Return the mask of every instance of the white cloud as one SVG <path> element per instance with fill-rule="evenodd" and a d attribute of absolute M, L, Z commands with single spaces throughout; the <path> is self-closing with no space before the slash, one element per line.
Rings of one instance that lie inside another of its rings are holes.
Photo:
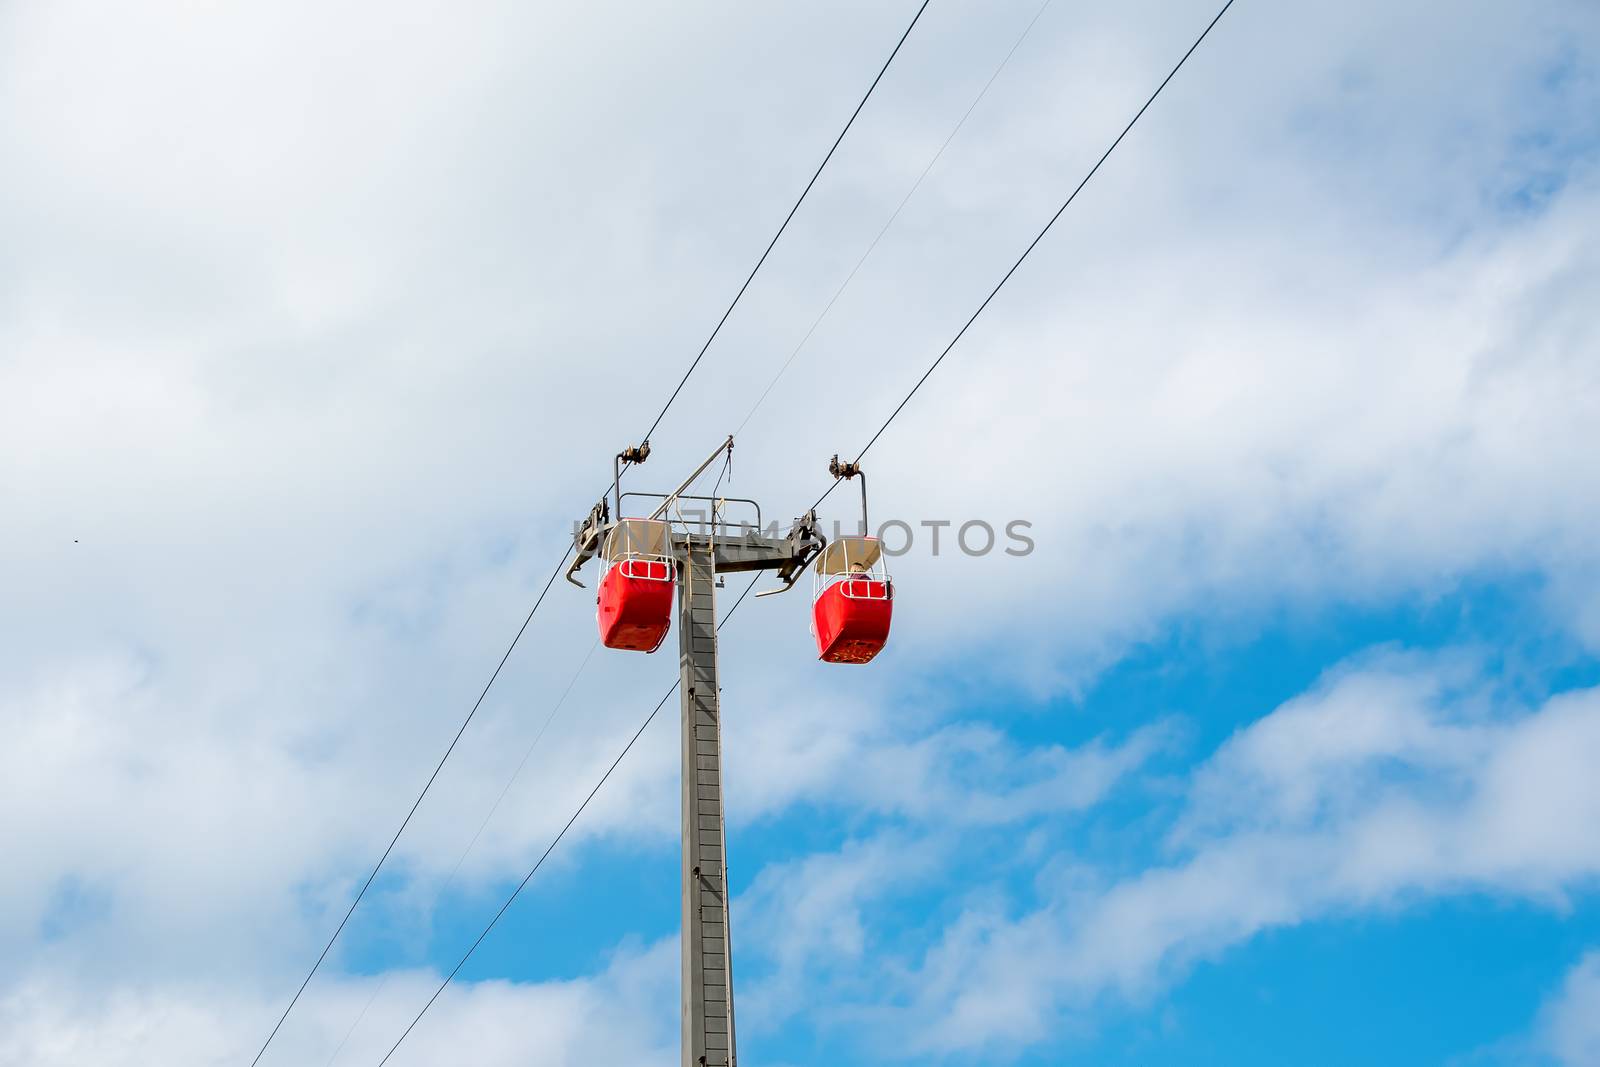
<path fill-rule="evenodd" d="M 1460 665 L 1383 659 L 1331 675 L 1326 684 L 1244 729 L 1196 771 L 1174 861 L 1122 877 L 1077 878 L 1056 888 L 1039 908 L 1016 915 L 994 908 L 970 911 L 944 933 L 908 984 L 917 1002 L 906 1024 L 924 1053 L 1035 1042 L 1076 1013 L 1108 999 L 1142 1001 L 1200 959 L 1213 958 L 1262 931 L 1447 894 L 1491 892 L 1560 906 L 1600 878 L 1600 789 L 1591 770 L 1600 754 L 1600 690 L 1563 694 L 1526 713 L 1506 709 L 1480 681 L 1464 689 Z"/>
<path fill-rule="evenodd" d="M 458 982 L 443 993 L 391 1062 L 401 1064 L 470 1061 L 488 1066 L 526 1063 L 530 1057 L 555 1065 L 607 1062 L 631 1063 L 668 1060 L 676 1047 L 676 941 L 619 953 L 595 976 L 549 983 Z M 140 1067 L 153 1063 L 183 1063 L 206 1067 L 249 1061 L 265 1032 L 262 1028 L 281 1008 L 276 996 L 241 995 L 235 988 L 189 984 L 99 993 L 58 982 L 30 980 L 0 995 L 0 1065 L 7 1067 Z M 377 1063 L 437 987 L 440 977 L 423 971 L 389 974 L 361 1025 L 351 1029 L 381 979 L 345 978 L 321 984 L 276 1040 L 263 1064 Z"/>
<path fill-rule="evenodd" d="M 1559 991 L 1546 1006 L 1544 1017 L 1544 1034 L 1549 1050 L 1566 1067 L 1592 1067 L 1600 1062 L 1600 952 L 1590 952 L 1569 971 Z"/>
<path fill-rule="evenodd" d="M 783 812 L 798 803 L 840 811 L 852 816 L 889 815 L 956 826 L 1003 825 L 1039 816 L 1083 810 L 1098 802 L 1112 787 L 1174 741 L 1174 724 L 1159 721 L 1133 730 L 1122 743 L 1099 738 L 1077 747 L 1050 744 L 1022 747 L 994 726 L 975 722 L 935 725 L 947 712 L 942 703 L 919 713 L 882 692 L 866 697 L 843 685 L 816 683 L 827 696 L 802 700 L 783 697 L 756 715 L 738 717 L 730 728 L 729 797 L 739 823 Z"/>
<path fill-rule="evenodd" d="M 804 1011 L 820 1021 L 841 1004 L 877 995 L 870 986 L 877 969 L 866 964 L 875 939 L 868 910 L 920 883 L 948 859 L 948 849 L 932 840 L 901 834 L 885 834 L 871 841 L 849 841 L 838 850 L 764 868 L 749 890 L 736 899 L 732 914 L 736 945 L 754 945 L 756 951 L 735 955 L 744 1032 L 775 1030 Z"/>

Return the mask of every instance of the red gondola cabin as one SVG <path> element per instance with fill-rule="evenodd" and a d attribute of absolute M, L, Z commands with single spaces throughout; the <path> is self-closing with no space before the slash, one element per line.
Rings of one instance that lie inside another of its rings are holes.
<path fill-rule="evenodd" d="M 881 542 L 875 537 L 851 536 L 837 538 L 823 550 L 816 561 L 812 625 L 820 660 L 833 663 L 867 663 L 884 648 L 889 635 L 894 588 L 882 560 Z"/>
<path fill-rule="evenodd" d="M 670 552 L 670 533 L 666 522 L 626 518 L 617 522 L 606 537 L 603 553 L 606 568 L 599 583 L 597 619 L 602 642 L 608 648 L 649 652 L 656 651 L 670 628 L 674 592 L 675 564 Z"/>

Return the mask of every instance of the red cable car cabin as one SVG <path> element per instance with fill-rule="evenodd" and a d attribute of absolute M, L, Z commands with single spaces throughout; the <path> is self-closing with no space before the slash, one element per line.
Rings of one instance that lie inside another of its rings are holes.
<path fill-rule="evenodd" d="M 867 663 L 884 648 L 889 635 L 894 587 L 883 564 L 881 542 L 875 537 L 849 536 L 837 538 L 822 551 L 815 565 L 812 627 L 821 661 L 836 663 Z"/>
<path fill-rule="evenodd" d="M 670 551 L 670 534 L 667 522 L 641 519 L 622 519 L 608 532 L 602 554 L 606 565 L 599 584 L 597 618 L 601 640 L 605 647 L 651 653 L 659 647 L 670 627 L 673 602 L 675 567 Z"/>

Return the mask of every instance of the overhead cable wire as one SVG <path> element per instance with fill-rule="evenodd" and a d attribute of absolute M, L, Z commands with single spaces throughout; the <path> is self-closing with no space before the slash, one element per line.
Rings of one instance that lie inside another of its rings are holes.
<path fill-rule="evenodd" d="M 460 854 L 434 898 L 433 906 L 437 905 L 454 881 L 461 868 L 525 768 L 533 752 L 562 708 L 602 642 L 596 638 L 523 754 L 518 764 L 502 787 L 492 806 L 480 822 L 474 834 Z M 325 1067 L 332 1067 L 367 1014 L 388 983 L 389 975 L 385 975 L 376 986 L 328 1060 Z M 723 480 L 731 474 L 731 449 L 711 491 L 714 498 Z"/>
<path fill-rule="evenodd" d="M 631 736 L 620 752 L 525 876 L 508 897 L 380 1061 L 378 1067 L 385 1065 L 481 945 L 562 840 L 679 687 L 680 682 L 674 682 Z M 727 613 L 717 624 L 718 632 L 733 616 L 759 580 L 759 572 L 752 579 Z"/>
<path fill-rule="evenodd" d="M 951 351 L 1054 225 L 1208 36 L 1212 30 L 1233 5 L 1234 0 L 1227 0 L 1221 8 L 1157 87 L 1003 276 L 859 452 L 854 462 L 859 463 Z M 843 479 L 837 478 L 812 507 L 819 506 Z"/>
<path fill-rule="evenodd" d="M 478 826 L 474 834 L 460 854 L 429 906 L 429 912 L 436 908 L 453 884 L 461 868 L 525 768 L 533 752 L 564 705 L 600 643 L 597 637 L 525 751 L 520 761 L 503 786 L 493 804 Z M 390 976 L 387 972 L 377 984 L 360 1011 L 327 1061 L 325 1067 L 332 1067 L 388 983 Z"/>
<path fill-rule="evenodd" d="M 885 222 L 876 234 L 750 409 L 734 432 L 735 437 L 742 432 L 790 367 L 852 281 L 893 225 L 1004 70 L 1053 0 L 1044 0 L 1000 62 Z"/>
<path fill-rule="evenodd" d="M 473 705 L 462 722 L 376 864 L 371 871 L 344 915 L 252 1061 L 252 1067 L 258 1063 L 310 982 L 323 963 L 354 912 L 365 896 L 447 761 L 477 713 L 556 579 L 573 549 L 570 545 L 542 589 Z"/>
<path fill-rule="evenodd" d="M 641 440 L 647 440 L 655 431 L 716 338 L 819 178 L 931 1 L 923 0 L 865 93 L 862 97 L 770 241 L 675 388 Z"/>
<path fill-rule="evenodd" d="M 557 567 L 519 629 L 497 667 L 376 865 L 252 1061 L 250 1067 L 256 1067 L 312 979 L 318 971 L 351 917 L 387 860 L 399 838 L 423 800 L 515 648 L 573 548 L 569 545 Z M 656 430 L 712 344 L 840 145 L 932 0 L 923 0 L 859 102 L 728 307 L 659 412 L 642 440 L 647 440 Z"/>

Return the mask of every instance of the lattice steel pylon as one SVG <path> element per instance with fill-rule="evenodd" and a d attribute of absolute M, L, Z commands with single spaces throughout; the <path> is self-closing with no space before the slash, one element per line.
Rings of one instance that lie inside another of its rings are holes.
<path fill-rule="evenodd" d="M 681 857 L 681 1042 L 683 1067 L 733 1067 L 737 1063 L 722 766 L 722 709 L 718 657 L 716 594 L 719 574 L 774 570 L 783 584 L 768 593 L 790 588 L 824 545 L 813 510 L 797 520 L 785 538 L 763 532 L 757 507 L 755 525 L 732 526 L 719 516 L 724 501 L 683 495 L 687 489 L 732 443 L 731 437 L 671 494 L 624 494 L 615 486 L 615 519 L 606 500 L 598 503 L 576 536 L 577 550 L 569 580 L 622 523 L 623 499 L 636 496 L 661 500 L 649 517 L 625 522 L 664 523 L 676 581 L 680 663 L 682 852 Z M 681 517 L 683 501 L 705 501 L 710 522 L 688 522 Z M 639 464 L 648 454 L 648 444 L 618 454 L 618 479 L 622 463 Z"/>

